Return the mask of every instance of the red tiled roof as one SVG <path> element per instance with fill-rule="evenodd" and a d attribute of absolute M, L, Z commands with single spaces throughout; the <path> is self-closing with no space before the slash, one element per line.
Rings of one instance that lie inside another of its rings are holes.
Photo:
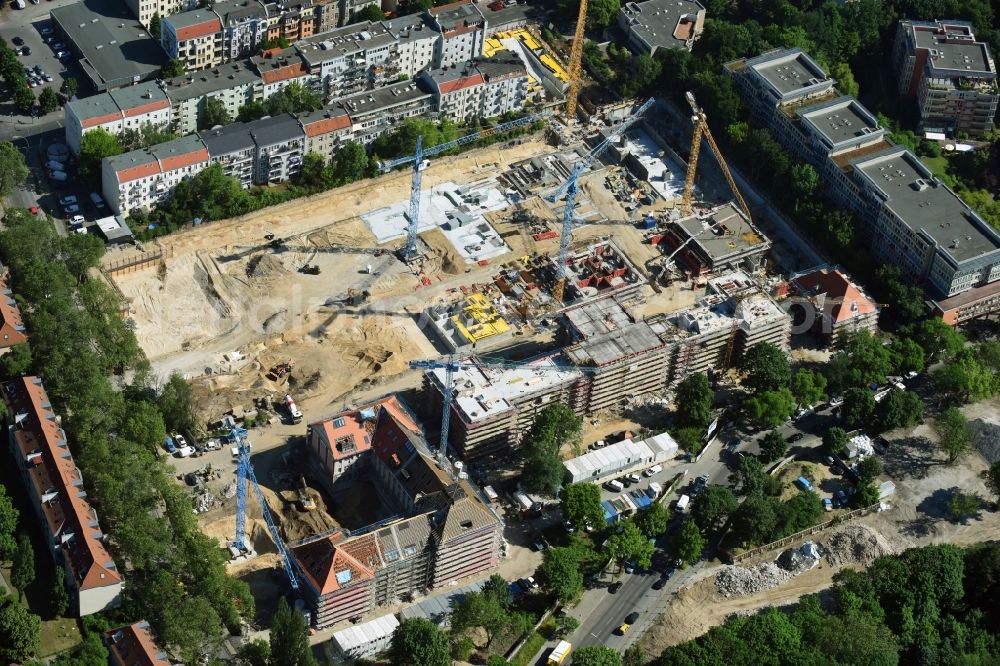
<path fill-rule="evenodd" d="M 27 342 L 27 338 L 20 310 L 5 282 L 0 281 L 0 349 Z"/>
<path fill-rule="evenodd" d="M 217 17 L 212 17 L 203 22 L 180 28 L 176 31 L 177 41 L 183 41 L 215 34 L 222 31 L 221 20 Z"/>
<path fill-rule="evenodd" d="M 833 322 L 838 323 L 857 317 L 877 312 L 877 305 L 870 300 L 852 283 L 848 277 L 839 271 L 824 268 L 796 278 L 796 282 L 802 290 L 809 294 L 824 294 L 826 298 L 826 304 L 825 309 L 829 312 Z"/>
<path fill-rule="evenodd" d="M 160 173 L 160 168 L 158 163 L 154 160 L 146 163 L 122 169 L 117 172 L 118 182 L 121 184 Z"/>
<path fill-rule="evenodd" d="M 261 77 L 264 83 L 274 83 L 300 77 L 307 74 L 307 70 L 303 62 L 298 62 L 290 65 L 277 68 L 265 68 L 261 73 Z"/>
<path fill-rule="evenodd" d="M 292 553 L 300 565 L 300 569 L 308 576 L 320 595 L 328 594 L 350 584 L 374 578 L 374 571 L 360 562 L 356 557 L 342 548 L 340 544 L 345 538 L 345 534 L 339 531 L 327 537 L 293 548 Z"/>
<path fill-rule="evenodd" d="M 310 137 L 321 135 L 350 127 L 352 122 L 347 114 L 328 118 L 324 118 L 304 125 L 305 134 Z"/>
<path fill-rule="evenodd" d="M 86 119 L 81 122 L 81 128 L 90 128 L 121 120 L 122 115 L 119 111 L 115 113 L 107 114 L 104 115 Z"/>
<path fill-rule="evenodd" d="M 170 107 L 170 103 L 168 99 L 164 99 L 155 101 L 124 111 L 124 117 L 130 117 L 139 116 L 144 114 L 151 113 L 158 110 L 167 109 Z"/>
<path fill-rule="evenodd" d="M 439 88 L 442 95 L 458 91 L 464 89 L 483 84 L 484 80 L 481 74 L 477 73 L 473 75 L 464 76 L 454 80 L 439 84 Z"/>
<path fill-rule="evenodd" d="M 148 623 L 143 621 L 107 632 L 105 636 L 113 663 L 123 666 L 170 666 L 170 662 L 166 658 L 164 651 L 156 644 L 150 632 Z"/>
<path fill-rule="evenodd" d="M 322 421 L 309 425 L 313 429 L 319 428 L 323 430 L 330 449 L 331 459 L 338 460 L 357 455 L 371 449 L 371 433 L 379 419 L 379 412 L 383 409 L 387 411 L 400 423 L 416 432 L 421 430 L 394 394 L 356 409 L 340 413 Z M 337 446 L 337 441 L 353 443 L 353 447 L 343 450 Z M 342 419 L 342 425 L 336 427 L 333 423 Z"/>
<path fill-rule="evenodd" d="M 81 475 L 69 451 L 64 433 L 50 407 L 49 399 L 39 378 L 28 376 L 11 380 L 3 385 L 3 396 L 15 421 L 14 439 L 17 446 L 17 453 L 25 463 L 37 497 L 41 498 L 41 508 L 54 539 L 59 540 L 68 571 L 81 590 L 120 584 L 122 579 L 103 543 L 96 513 L 85 499 Z"/>
<path fill-rule="evenodd" d="M 200 162 L 208 162 L 209 156 L 207 149 L 203 148 L 184 154 L 166 157 L 160 160 L 161 171 L 165 172 L 194 165 Z"/>

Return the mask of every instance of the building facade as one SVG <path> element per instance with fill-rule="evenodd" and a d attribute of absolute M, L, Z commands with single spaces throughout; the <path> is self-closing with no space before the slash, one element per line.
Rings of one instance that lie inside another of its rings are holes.
<path fill-rule="evenodd" d="M 142 25 L 148 29 L 154 16 L 157 15 L 161 18 L 174 14 L 195 9 L 198 5 L 197 0 L 126 0 L 126 4 Z"/>
<path fill-rule="evenodd" d="M 51 409 L 51 404 L 40 378 L 27 375 L 5 381 L 0 388 L 7 410 L 8 443 L 16 468 L 24 483 L 42 533 L 55 561 L 64 567 L 66 577 L 64 581 L 70 597 L 70 612 L 77 616 L 90 615 L 118 606 L 121 601 L 123 578 L 105 545 L 105 537 L 100 528 L 98 515 L 86 499 L 81 472 L 74 462 L 58 416 Z"/>
<path fill-rule="evenodd" d="M 806 312 L 806 318 L 812 322 L 811 329 L 829 341 L 830 347 L 835 347 L 842 334 L 863 331 L 876 335 L 878 330 L 878 305 L 848 276 L 837 268 L 823 267 L 804 273 L 793 275 L 791 282 Z"/>
<path fill-rule="evenodd" d="M 171 127 L 174 132 L 183 135 L 190 134 L 198 130 L 208 99 L 218 100 L 225 109 L 230 119 L 235 119 L 241 107 L 252 102 L 264 100 L 264 86 L 260 75 L 245 62 L 230 62 L 211 69 L 190 72 L 184 75 L 164 81 L 160 84 L 170 103 Z"/>
<path fill-rule="evenodd" d="M 461 64 L 481 56 L 484 51 L 484 45 L 488 27 L 486 18 L 471 0 L 462 0 L 453 3 L 431 8 L 426 13 L 427 19 L 432 28 L 440 34 L 435 46 L 434 68 L 443 68 Z"/>
<path fill-rule="evenodd" d="M 225 62 L 249 57 L 256 54 L 260 45 L 267 38 L 270 24 L 266 6 L 259 0 L 230 0 L 212 5 L 212 11 L 219 17 L 223 35 L 222 57 Z"/>
<path fill-rule="evenodd" d="M 287 181 L 299 173 L 305 152 L 305 133 L 296 116 L 288 113 L 247 123 L 247 127 L 256 144 L 255 182 L 261 184 L 274 184 Z"/>
<path fill-rule="evenodd" d="M 618 26 L 626 36 L 628 46 L 633 52 L 652 56 L 660 49 L 683 49 L 691 51 L 695 42 L 703 31 L 706 12 L 705 7 L 695 0 L 648 0 L 640 3 L 630 1 L 625 3 L 618 12 Z"/>
<path fill-rule="evenodd" d="M 125 216 L 134 209 L 148 210 L 169 198 L 174 188 L 179 182 L 193 176 L 209 165 L 209 154 L 203 143 L 195 134 L 144 149 L 106 158 L 102 162 L 102 191 L 106 202 L 116 214 Z"/>
<path fill-rule="evenodd" d="M 86 132 L 99 128 L 118 136 L 127 129 L 140 130 L 146 125 L 159 129 L 171 127 L 170 102 L 163 90 L 154 82 L 146 82 L 133 86 L 114 90 L 89 97 L 72 99 L 65 107 L 65 134 L 68 146 L 75 154 L 79 153 L 81 139 Z"/>
<path fill-rule="evenodd" d="M 893 53 L 899 93 L 916 101 L 922 130 L 945 132 L 952 135 L 962 133 L 979 136 L 992 130 L 1000 99 L 996 67 L 988 43 L 976 40 L 971 23 L 963 21 L 941 20 L 930 22 L 905 20 L 899 22 Z"/>
<path fill-rule="evenodd" d="M 161 45 L 171 59 L 178 59 L 183 62 L 186 70 L 199 70 L 214 67 L 223 62 L 223 35 L 222 24 L 218 15 L 206 8 L 164 17 L 161 21 Z"/>

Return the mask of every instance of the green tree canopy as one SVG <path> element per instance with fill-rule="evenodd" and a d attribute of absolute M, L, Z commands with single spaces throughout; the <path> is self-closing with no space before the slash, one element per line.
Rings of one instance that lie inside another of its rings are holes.
<path fill-rule="evenodd" d="M 71 98 L 77 95 L 79 85 L 77 81 L 74 77 L 68 77 L 63 79 L 63 82 L 59 90 Z"/>
<path fill-rule="evenodd" d="M 883 345 L 881 340 L 866 331 L 863 330 L 844 335 L 839 342 L 839 349 L 832 357 L 829 366 L 829 380 L 835 394 L 851 387 L 861 388 L 884 383 L 886 375 L 892 370 L 892 359 L 888 348 Z"/>
<path fill-rule="evenodd" d="M 826 399 L 826 392 L 827 381 L 825 376 L 818 372 L 805 369 L 798 369 L 791 377 L 791 391 L 799 405 L 815 405 Z"/>
<path fill-rule="evenodd" d="M 5 198 L 11 194 L 15 188 L 26 180 L 29 174 L 23 154 L 11 142 L 3 141 L 0 145 L 0 198 Z"/>
<path fill-rule="evenodd" d="M 545 589 L 553 594 L 562 603 L 568 603 L 574 600 L 582 588 L 583 584 L 583 577 L 575 551 L 571 548 L 548 548 L 544 554 L 543 562 L 538 571 Z"/>
<path fill-rule="evenodd" d="M 701 557 L 702 552 L 706 543 L 697 526 L 692 520 L 687 520 L 682 523 L 680 528 L 671 543 L 673 553 L 677 559 L 687 564 L 697 562 Z"/>
<path fill-rule="evenodd" d="M 949 514 L 954 520 L 965 523 L 969 518 L 978 515 L 981 511 L 982 503 L 982 498 L 976 493 L 955 492 L 952 496 L 949 502 Z"/>
<path fill-rule="evenodd" d="M 788 447 L 787 443 L 782 435 L 777 430 L 772 430 L 765 435 L 759 443 L 760 451 L 759 457 L 762 463 L 767 464 L 775 461 L 784 456 L 787 451 Z"/>
<path fill-rule="evenodd" d="M 0 600 L 0 658 L 7 663 L 22 662 L 37 654 L 40 648 L 40 618 L 36 615 L 31 614 L 25 607 L 11 598 Z"/>
<path fill-rule="evenodd" d="M 161 79 L 171 79 L 183 75 L 186 70 L 183 60 L 179 59 L 173 59 L 168 61 L 161 67 L 160 76 Z"/>
<path fill-rule="evenodd" d="M 765 427 L 776 427 L 786 422 L 793 414 L 796 404 L 796 399 L 788 388 L 782 388 L 777 390 L 765 390 L 744 401 L 744 407 L 752 418 L 761 425 Z"/>
<path fill-rule="evenodd" d="M 742 496 L 759 495 L 773 495 L 778 493 L 778 481 L 764 472 L 762 463 L 754 456 L 741 456 L 737 462 L 736 468 L 730 476 L 729 480 L 736 490 L 737 494 Z"/>
<path fill-rule="evenodd" d="M 402 621 L 393 633 L 390 651 L 391 663 L 406 666 L 450 666 L 451 662 L 447 635 L 434 624 L 425 618 L 407 618 Z"/>
<path fill-rule="evenodd" d="M 6 493 L 6 488 L 0 483 L 0 560 L 10 560 L 13 556 L 17 548 L 17 542 L 15 538 L 19 513 L 12 500 Z"/>
<path fill-rule="evenodd" d="M 635 561 L 640 568 L 647 569 L 651 566 L 651 558 L 654 550 L 654 546 L 646 535 L 641 532 L 633 521 L 629 520 L 621 523 L 621 531 L 614 533 L 608 540 L 606 550 L 612 558 L 622 562 Z"/>
<path fill-rule="evenodd" d="M 102 128 L 98 128 L 85 133 L 80 140 L 80 151 L 78 156 L 80 176 L 96 187 L 100 183 L 101 173 L 101 163 L 104 158 L 121 154 L 124 150 L 118 138 Z"/>
<path fill-rule="evenodd" d="M 543 408 L 536 418 L 522 448 L 524 466 L 521 481 L 524 488 L 531 492 L 555 495 L 563 479 L 564 472 L 560 450 L 563 445 L 578 443 L 582 428 L 582 421 L 566 406 L 556 402 Z"/>
<path fill-rule="evenodd" d="M 59 99 L 53 88 L 45 87 L 41 92 L 38 99 L 39 108 L 43 114 L 47 114 L 51 113 L 57 109 L 59 105 Z"/>
<path fill-rule="evenodd" d="M 57 616 L 63 616 L 69 608 L 70 601 L 65 584 L 65 568 L 61 565 L 57 565 L 54 573 L 50 598 L 53 612 Z"/>
<path fill-rule="evenodd" d="M 384 13 L 378 5 L 372 4 L 364 7 L 361 11 L 355 12 L 350 21 L 351 24 L 383 21 L 386 17 Z"/>
<path fill-rule="evenodd" d="M 579 648 L 572 653 L 572 666 L 621 666 L 622 662 L 621 655 L 615 650 L 609 647 L 601 645 L 593 645 Z"/>
<path fill-rule="evenodd" d="M 998 377 L 970 351 L 966 350 L 953 359 L 933 371 L 931 377 L 934 388 L 940 397 L 950 404 L 965 404 L 993 395 L 998 390 Z"/>
<path fill-rule="evenodd" d="M 953 464 L 971 449 L 972 431 L 964 414 L 956 408 L 952 407 L 941 412 L 933 422 L 934 428 L 938 435 L 940 448 L 947 456 L 949 464 Z"/>
<path fill-rule="evenodd" d="M 738 506 L 737 500 L 730 487 L 712 484 L 705 487 L 691 503 L 691 517 L 701 530 L 709 530 L 726 520 Z"/>
<path fill-rule="evenodd" d="M 583 530 L 589 525 L 595 528 L 603 526 L 605 520 L 604 511 L 601 505 L 601 496 L 600 489 L 597 485 L 590 483 L 576 483 L 565 486 L 560 494 L 563 517 L 577 530 Z"/>
<path fill-rule="evenodd" d="M 14 556 L 11 571 L 11 582 L 22 595 L 34 581 L 36 576 L 35 569 L 34 549 L 28 536 L 23 533 L 19 536 Z"/>
<path fill-rule="evenodd" d="M 208 96 L 204 100 L 198 120 L 198 130 L 204 130 L 219 126 L 224 126 L 232 123 L 232 118 L 221 98 L 212 96 Z"/>
<path fill-rule="evenodd" d="M 597 0 L 594 2 L 589 2 L 587 9 L 587 29 L 593 29 L 604 28 L 611 24 L 617 15 L 620 8 L 620 0 Z M 576 5 L 572 4 L 574 17 L 576 14 Z"/>
<path fill-rule="evenodd" d="M 844 394 L 844 400 L 840 414 L 842 420 L 852 428 L 863 427 L 870 424 L 875 413 L 877 404 L 871 391 L 866 388 L 849 388 Z"/>
<path fill-rule="evenodd" d="M 155 41 L 160 42 L 161 36 L 161 19 L 159 12 L 155 12 L 150 20 L 149 27 L 149 32 Z"/>
<path fill-rule="evenodd" d="M 364 177 L 369 164 L 367 150 L 360 144 L 349 140 L 343 144 L 334 155 L 330 164 L 330 169 L 333 183 L 337 185 L 347 184 L 359 180 Z"/>
<path fill-rule="evenodd" d="M 745 376 L 743 383 L 755 391 L 769 391 L 778 390 L 789 385 L 791 374 L 787 357 L 784 351 L 772 343 L 764 342 L 751 346 L 741 359 L 739 369 Z"/>
<path fill-rule="evenodd" d="M 316 666 L 316 661 L 313 656 L 309 642 L 306 623 L 301 613 L 289 606 L 283 596 L 272 619 L 269 643 L 272 660 L 278 662 L 273 666 Z"/>
<path fill-rule="evenodd" d="M 919 344 L 910 338 L 898 337 L 893 340 L 889 348 L 892 358 L 893 367 L 894 371 L 901 374 L 905 374 L 912 371 L 919 372 L 923 371 L 925 365 L 924 350 Z"/>
<path fill-rule="evenodd" d="M 650 538 L 655 538 L 665 531 L 670 518 L 670 511 L 659 502 L 653 502 L 645 509 L 637 513 L 634 519 L 637 526 L 641 533 Z"/>
<path fill-rule="evenodd" d="M 996 461 L 991 464 L 989 468 L 983 472 L 984 483 L 989 491 L 996 499 L 1000 504 L 1000 461 Z"/>
<path fill-rule="evenodd" d="M 881 432 L 914 425 L 922 421 L 923 411 L 923 404 L 919 396 L 915 392 L 896 389 L 892 389 L 877 403 L 875 414 L 874 429 Z"/>
<path fill-rule="evenodd" d="M 822 436 L 822 450 L 825 455 L 839 455 L 844 449 L 849 441 L 849 437 L 846 431 L 839 427 L 835 426 L 828 429 Z"/>
<path fill-rule="evenodd" d="M 678 384 L 675 395 L 675 423 L 681 427 L 696 427 L 700 429 L 706 428 L 712 420 L 711 409 L 714 394 L 704 373 L 694 373 L 689 375 Z"/>
<path fill-rule="evenodd" d="M 857 472 L 860 483 L 865 484 L 876 481 L 882 472 L 882 467 L 878 459 L 870 455 L 857 464 Z"/>
<path fill-rule="evenodd" d="M 935 317 L 923 320 L 907 328 L 904 332 L 924 350 L 927 363 L 931 364 L 939 360 L 955 356 L 965 348 L 965 337 L 953 327 L 947 324 L 941 319 Z"/>

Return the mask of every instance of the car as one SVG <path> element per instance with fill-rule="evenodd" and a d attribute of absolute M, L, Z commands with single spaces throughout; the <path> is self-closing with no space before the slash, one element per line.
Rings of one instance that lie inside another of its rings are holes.
<path fill-rule="evenodd" d="M 634 484 L 640 483 L 641 479 L 639 475 L 635 473 L 630 473 L 632 474 L 628 474 L 625 478 L 632 482 Z"/>
<path fill-rule="evenodd" d="M 174 455 L 181 458 L 191 457 L 195 452 L 194 448 L 190 446 L 183 446 L 177 449 Z"/>
<path fill-rule="evenodd" d="M 167 452 L 171 454 L 175 453 L 178 450 L 172 439 L 168 437 L 164 442 L 164 447 Z"/>
<path fill-rule="evenodd" d="M 627 488 L 631 486 L 632 482 L 627 476 L 623 476 L 616 479 L 623 487 Z"/>
<path fill-rule="evenodd" d="M 801 432 L 797 432 L 790 436 L 787 440 L 790 444 L 791 443 L 797 442 L 804 438 L 805 434 Z"/>
<path fill-rule="evenodd" d="M 634 561 L 629 561 L 625 563 L 624 568 L 625 573 L 629 574 L 633 574 L 635 571 L 637 566 Z"/>
<path fill-rule="evenodd" d="M 47 36 L 53 34 L 53 30 L 52 28 L 47 26 L 44 26 L 39 29 L 39 34 L 43 36 Z"/>
<path fill-rule="evenodd" d="M 29 79 L 28 83 L 31 88 L 36 88 L 39 84 L 39 83 L 36 79 L 32 78 L 30 79 Z"/>
<path fill-rule="evenodd" d="M 41 74 L 42 70 L 41 66 L 37 64 L 33 67 L 33 69 L 36 73 Z"/>
<path fill-rule="evenodd" d="M 529 577 L 523 578 L 518 581 L 524 589 L 529 590 L 535 590 L 539 589 L 539 585 L 532 576 L 527 576 Z"/>
<path fill-rule="evenodd" d="M 85 223 L 85 216 L 77 214 L 73 216 L 69 221 L 71 225 L 81 225 Z"/>
<path fill-rule="evenodd" d="M 663 571 L 662 577 L 667 580 L 668 580 L 674 575 L 675 571 L 675 570 L 672 566 Z"/>
<path fill-rule="evenodd" d="M 732 438 L 727 444 L 727 448 L 733 450 L 737 448 L 741 443 L 741 438 Z"/>
<path fill-rule="evenodd" d="M 623 581 L 616 581 L 609 586 L 608 591 L 609 593 L 614 594 L 620 590 L 623 585 Z"/>
<path fill-rule="evenodd" d="M 53 77 L 47 73 L 43 72 L 42 75 L 46 82 L 51 82 L 53 81 Z"/>
<path fill-rule="evenodd" d="M 174 434 L 173 438 L 178 447 L 183 447 L 188 446 L 188 444 L 182 434 Z"/>
<path fill-rule="evenodd" d="M 12 42 L 15 46 L 23 46 L 24 44 L 24 40 L 20 37 L 17 36 L 13 37 Z"/>
<path fill-rule="evenodd" d="M 71 204 L 77 204 L 77 197 L 74 195 L 65 195 L 59 198 L 59 202 L 61 206 L 65 206 Z"/>
<path fill-rule="evenodd" d="M 32 4 L 36 5 L 39 4 L 39 0 L 30 0 Z"/>
<path fill-rule="evenodd" d="M 211 451 L 219 450 L 222 448 L 220 442 L 216 439 L 208 439 L 205 445 L 206 450 Z"/>
<path fill-rule="evenodd" d="M 657 590 L 662 590 L 666 585 L 669 579 L 662 577 L 653 582 L 652 589 Z"/>
<path fill-rule="evenodd" d="M 80 209 L 78 204 L 70 204 L 63 207 L 64 213 L 67 215 L 71 215 L 79 213 Z"/>
<path fill-rule="evenodd" d="M 87 228 L 82 226 L 73 230 L 73 233 L 80 235 L 87 234 L 88 232 Z"/>
<path fill-rule="evenodd" d="M 627 633 L 632 625 L 637 621 L 639 617 L 639 613 L 634 612 L 625 617 L 625 621 L 616 630 L 619 635 L 623 635 Z"/>
<path fill-rule="evenodd" d="M 66 49 L 66 44 L 60 41 L 54 41 L 51 45 L 53 49 L 57 51 Z"/>
<path fill-rule="evenodd" d="M 844 402 L 844 396 L 835 396 L 829 403 L 831 408 L 836 408 L 841 406 Z"/>
<path fill-rule="evenodd" d="M 914 370 L 906 373 L 905 376 L 906 379 L 913 379 L 919 375 L 919 372 L 918 372 Z"/>

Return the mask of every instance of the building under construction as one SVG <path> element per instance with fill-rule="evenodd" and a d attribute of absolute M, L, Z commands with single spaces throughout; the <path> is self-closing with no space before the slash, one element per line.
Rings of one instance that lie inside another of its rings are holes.
<path fill-rule="evenodd" d="M 501 557 L 503 522 L 460 470 L 442 470 L 429 454 L 419 424 L 394 395 L 334 416 L 309 426 L 308 443 L 328 481 L 335 486 L 361 474 L 371 478 L 383 502 L 399 512 L 391 517 L 353 531 L 341 528 L 290 544 L 290 550 L 305 583 L 304 590 L 313 608 L 315 625 L 320 628 L 359 618 L 379 606 L 393 604 L 429 589 L 446 586 L 497 568 Z"/>
<path fill-rule="evenodd" d="M 664 233 L 653 236 L 650 240 L 661 247 L 665 255 L 661 274 L 665 277 L 695 278 L 710 275 L 717 275 L 727 271 L 742 270 L 753 273 L 759 270 L 771 245 L 769 241 L 751 222 L 734 201 L 713 207 L 695 205 L 691 215 L 672 221 Z"/>

